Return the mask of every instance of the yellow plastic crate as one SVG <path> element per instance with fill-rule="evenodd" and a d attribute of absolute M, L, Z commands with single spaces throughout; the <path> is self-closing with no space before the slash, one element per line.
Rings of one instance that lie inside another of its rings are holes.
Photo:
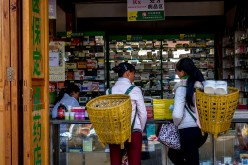
<path fill-rule="evenodd" d="M 154 119 L 157 120 L 166 120 L 164 119 L 171 120 L 172 118 L 172 113 L 173 111 L 168 108 L 172 105 L 174 105 L 174 99 L 153 99 L 153 103 Z"/>

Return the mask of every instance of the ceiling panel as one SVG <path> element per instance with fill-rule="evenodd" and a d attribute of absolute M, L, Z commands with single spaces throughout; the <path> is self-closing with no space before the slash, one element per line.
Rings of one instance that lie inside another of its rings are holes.
<path fill-rule="evenodd" d="M 71 0 L 71 2 L 76 3 L 125 3 L 128 1 L 126 0 Z M 165 0 L 165 2 L 197 2 L 212 1 L 224 1 L 222 0 Z"/>
<path fill-rule="evenodd" d="M 194 32 L 199 31 L 203 32 L 204 31 L 210 31 L 214 32 L 218 31 L 222 31 L 224 24 L 225 17 L 223 16 L 210 16 L 206 17 L 198 16 L 190 17 L 180 16 L 166 17 L 165 21 L 156 22 L 152 21 L 148 22 L 128 22 L 126 17 L 122 17 L 116 18 L 113 17 L 109 18 L 101 17 L 97 17 L 93 18 L 92 16 L 87 18 L 78 18 L 76 22 L 77 22 L 77 30 L 85 30 L 89 29 L 96 30 L 103 30 L 110 31 L 118 33 L 120 31 L 130 30 L 132 32 L 140 32 L 140 29 L 142 29 L 142 33 L 151 31 L 148 29 L 156 29 L 157 33 L 166 32 L 172 32 L 185 31 L 190 32 L 190 31 Z M 57 0 L 58 5 L 66 12 L 75 13 L 75 4 L 78 3 L 98 4 L 111 3 L 127 3 L 127 0 Z M 193 2 L 224 1 L 225 11 L 237 4 L 240 1 L 234 0 L 207 0 L 209 1 L 203 0 L 165 0 L 165 2 Z"/>

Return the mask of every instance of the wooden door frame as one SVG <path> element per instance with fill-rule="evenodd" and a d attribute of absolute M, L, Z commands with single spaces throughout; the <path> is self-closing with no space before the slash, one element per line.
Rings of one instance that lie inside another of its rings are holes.
<path fill-rule="evenodd" d="M 33 65 L 31 60 L 32 56 L 31 45 L 31 22 L 32 16 L 30 11 L 33 0 L 16 1 L 18 0 L 0 0 L 0 79 L 0 134 L 3 136 L 0 136 L 0 162 L 4 165 L 11 165 L 26 164 L 24 165 L 34 164 L 33 148 L 32 125 L 33 96 L 32 89 L 33 86 L 41 84 L 44 90 L 42 90 L 42 120 L 40 121 L 42 124 L 42 164 L 49 164 L 49 109 L 48 84 L 49 80 L 48 71 L 48 44 L 49 39 L 48 30 L 48 0 L 43 1 L 39 1 L 41 5 L 41 13 L 43 19 L 41 23 L 42 27 L 42 44 L 41 48 L 42 52 L 44 72 L 43 79 L 39 81 L 33 78 L 29 67 Z M 19 80 L 23 78 L 23 85 L 19 87 Z M 23 101 L 23 108 L 19 106 Z M 23 120 L 20 119 L 23 115 Z"/>
<path fill-rule="evenodd" d="M 5 147 L 1 147 L 0 152 L 0 162 L 4 164 L 10 164 L 14 165 L 19 164 L 20 155 L 19 148 L 19 127 L 19 122 L 18 99 L 18 71 L 17 73 L 18 65 L 18 29 L 17 31 L 18 23 L 18 7 L 17 0 L 1 0 L 0 3 L 1 8 L 0 12 L 0 21 L 1 19 L 0 28 L 0 43 L 1 47 L 0 54 L 1 61 L 0 67 L 1 71 L 0 80 L 0 99 L 2 100 L 0 104 L 0 134 L 5 135 L 0 137 L 0 145 Z"/>
<path fill-rule="evenodd" d="M 11 130 L 10 109 L 11 111 L 10 104 L 10 84 L 7 80 L 6 70 L 10 65 L 10 39 L 9 32 L 10 34 L 9 9 L 9 5 L 8 1 L 2 0 L 0 0 L 0 17 L 1 21 L 0 26 L 1 31 L 0 38 L 1 36 L 0 42 L 1 48 L 0 53 L 1 63 L 0 67 L 1 71 L 0 80 L 0 94 L 1 98 L 0 103 L 0 134 L 4 136 L 0 136 L 0 145 L 2 146 L 0 149 L 0 162 L 3 162 L 3 164 L 11 164 Z"/>
<path fill-rule="evenodd" d="M 20 31 L 18 31 L 19 19 L 18 14 L 20 14 L 20 7 L 19 9 L 20 2 L 19 4 L 17 0 L 9 0 L 10 2 L 10 7 L 9 5 L 10 13 L 10 41 L 11 45 L 10 50 L 10 59 L 11 67 L 12 67 L 14 71 L 13 79 L 14 80 L 10 81 L 11 85 L 11 100 L 10 98 L 11 106 L 11 117 L 12 143 L 12 149 L 11 147 L 12 152 L 11 157 L 12 155 L 12 165 L 18 165 L 22 159 L 22 156 L 20 152 L 20 143 L 22 143 L 21 133 L 20 131 L 22 127 L 22 123 L 20 126 L 20 116 L 21 112 L 19 110 L 19 84 L 18 86 L 19 78 L 18 73 L 19 65 L 19 61 L 18 61 L 20 53 L 19 50 L 19 43 Z"/>
<path fill-rule="evenodd" d="M 49 90 L 48 86 L 49 82 L 48 57 L 49 59 L 48 52 L 49 39 L 48 26 L 48 0 L 41 1 L 27 0 L 22 0 L 22 39 L 23 47 L 22 45 L 23 61 L 23 87 L 22 85 L 23 91 L 23 164 L 27 165 L 40 164 L 49 164 L 49 136 L 50 120 L 49 113 L 50 115 L 49 104 Z M 41 69 L 41 76 L 34 75 L 35 67 L 37 66 L 35 62 L 39 63 L 38 69 L 42 68 Z M 39 44 L 34 46 L 37 38 L 34 39 L 34 35 L 38 35 L 39 40 Z M 37 124 L 35 120 L 37 114 L 39 115 L 39 120 Z M 38 92 L 39 100 L 38 104 L 35 103 Z M 36 132 L 37 126 L 41 132 Z M 33 54 L 39 52 L 38 59 L 37 61 L 37 54 Z M 40 140 L 37 140 L 37 133 L 39 133 L 38 138 Z M 37 157 L 39 159 L 37 162 Z"/>

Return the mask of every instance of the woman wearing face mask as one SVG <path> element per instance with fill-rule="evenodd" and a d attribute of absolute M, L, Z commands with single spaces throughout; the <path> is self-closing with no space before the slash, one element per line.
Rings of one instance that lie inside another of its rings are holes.
<path fill-rule="evenodd" d="M 141 89 L 135 86 L 131 91 L 129 95 L 131 99 L 132 109 L 132 113 L 131 122 L 135 121 L 134 122 L 134 125 L 131 136 L 131 141 L 130 143 L 126 142 L 124 147 L 127 147 L 128 163 L 131 165 L 140 165 L 141 163 L 141 157 L 142 137 L 142 133 L 145 127 L 147 116 L 146 108 L 144 103 L 144 99 L 142 94 Z M 122 62 L 124 63 L 121 63 L 117 66 L 111 69 L 118 73 L 118 79 L 114 86 L 111 89 L 111 93 L 109 89 L 105 92 L 108 94 L 110 93 L 113 94 L 123 94 L 127 91 L 134 81 L 135 73 L 135 67 L 127 62 Z M 120 145 L 109 144 L 110 151 L 110 155 L 111 165 L 120 165 L 122 162 L 122 155 Z"/>

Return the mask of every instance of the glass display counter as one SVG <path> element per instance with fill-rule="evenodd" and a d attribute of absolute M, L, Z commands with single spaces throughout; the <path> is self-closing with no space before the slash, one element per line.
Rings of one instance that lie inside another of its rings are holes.
<path fill-rule="evenodd" d="M 51 165 L 73 165 L 77 164 L 84 165 L 110 165 L 109 150 L 107 146 L 103 147 L 98 140 L 97 136 L 89 120 L 81 121 L 52 120 L 51 120 L 50 123 L 50 153 L 51 157 L 50 162 Z M 199 149 L 200 157 L 200 165 L 242 165 L 242 162 L 248 161 L 248 123 L 248 119 L 237 119 L 236 117 L 231 125 L 228 133 L 221 135 L 216 139 L 213 140 L 210 134 L 205 144 Z M 160 121 L 148 120 L 146 130 L 143 135 L 142 152 L 142 159 L 141 164 L 144 165 L 173 165 L 172 164 L 167 157 L 167 147 L 166 147 L 157 141 L 150 138 L 152 137 L 147 130 L 149 124 L 153 124 L 156 131 L 160 125 L 167 121 Z"/>
<path fill-rule="evenodd" d="M 200 165 L 245 165 L 245 162 L 248 162 L 248 150 L 247 146 L 248 142 L 248 118 L 234 118 L 227 133 L 225 134 L 223 133 L 219 135 L 217 139 L 213 139 L 213 135 L 209 134 L 208 140 L 206 142 L 199 150 L 200 158 Z"/>
<path fill-rule="evenodd" d="M 50 125 L 51 125 L 50 136 L 50 156 L 51 154 L 50 164 L 59 165 L 73 165 L 77 164 L 84 165 L 110 165 L 110 161 L 109 150 L 108 146 L 103 147 L 99 141 L 95 132 L 89 120 L 79 121 L 57 120 L 51 120 Z M 148 133 L 146 130 L 143 134 L 142 151 L 142 165 L 151 165 L 149 164 L 165 165 L 167 161 L 166 158 L 166 147 L 160 143 L 156 140 L 152 139 L 154 136 L 158 127 L 163 121 L 158 121 L 154 124 L 151 120 L 147 125 L 153 125 L 154 130 L 154 134 Z"/>

